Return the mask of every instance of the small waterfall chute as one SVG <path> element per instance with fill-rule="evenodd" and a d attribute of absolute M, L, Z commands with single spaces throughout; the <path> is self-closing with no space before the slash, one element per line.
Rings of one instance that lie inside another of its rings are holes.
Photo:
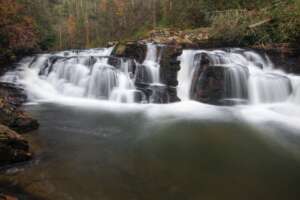
<path fill-rule="evenodd" d="M 92 98 L 107 99 L 109 98 L 112 91 L 117 85 L 118 78 L 118 74 L 115 69 L 111 66 L 104 64 L 100 63 L 96 63 L 93 67 L 93 69 L 90 76 L 89 83 L 88 85 L 86 94 L 88 98 Z"/>
<path fill-rule="evenodd" d="M 148 43 L 147 46 L 147 52 L 146 57 L 142 65 L 140 65 L 142 71 L 144 71 L 143 74 L 147 77 L 144 77 L 147 81 L 148 82 L 152 84 L 160 84 L 160 63 L 161 55 L 162 51 L 160 46 L 157 45 L 152 43 Z"/>

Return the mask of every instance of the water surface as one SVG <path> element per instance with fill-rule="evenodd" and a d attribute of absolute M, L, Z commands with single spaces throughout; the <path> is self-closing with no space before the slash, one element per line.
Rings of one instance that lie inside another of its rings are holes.
<path fill-rule="evenodd" d="M 41 103 L 26 107 L 40 122 L 41 126 L 36 135 L 44 150 L 38 156 L 38 161 L 31 166 L 19 167 L 15 173 L 10 170 L 6 176 L 14 179 L 15 184 L 23 188 L 27 192 L 46 199 L 102 200 L 154 200 L 211 199 L 300 199 L 300 164 L 297 147 L 300 140 L 294 128 L 287 128 L 280 123 L 272 121 L 254 126 L 242 117 L 244 112 L 250 113 L 245 109 L 209 106 L 192 102 L 179 105 L 174 104 L 163 106 L 156 105 L 134 106 L 125 105 L 89 106 L 82 107 L 51 103 Z"/>

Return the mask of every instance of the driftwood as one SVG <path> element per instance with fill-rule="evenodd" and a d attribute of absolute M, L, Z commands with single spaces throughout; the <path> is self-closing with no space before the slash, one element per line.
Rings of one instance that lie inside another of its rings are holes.
<path fill-rule="evenodd" d="M 273 18 L 269 18 L 264 20 L 263 20 L 254 24 L 248 26 L 248 28 L 252 29 L 259 26 L 263 25 L 270 22 L 272 19 Z"/>

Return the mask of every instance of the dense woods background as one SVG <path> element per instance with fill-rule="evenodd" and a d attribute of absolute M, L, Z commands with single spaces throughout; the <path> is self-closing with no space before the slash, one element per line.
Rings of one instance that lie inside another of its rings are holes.
<path fill-rule="evenodd" d="M 186 29 L 191 29 L 201 27 L 209 27 L 211 38 L 229 43 L 245 45 L 259 43 L 292 43 L 299 40 L 300 26 L 300 0 L 289 0 L 283 1 L 273 0 L 253 0 L 249 1 L 241 0 L 0 0 L 0 59 L 10 59 L 19 53 L 25 53 L 32 50 L 39 50 L 93 47 L 104 45 L 107 41 L 134 39 L 141 37 L 148 31 L 157 27 L 164 27 Z M 248 29 L 249 25 L 267 19 L 268 23 L 253 29 Z"/>

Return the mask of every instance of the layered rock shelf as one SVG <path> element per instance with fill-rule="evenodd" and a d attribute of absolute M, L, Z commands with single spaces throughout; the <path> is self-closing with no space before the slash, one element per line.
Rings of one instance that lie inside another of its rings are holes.
<path fill-rule="evenodd" d="M 21 106 L 27 99 L 25 94 L 23 90 L 12 84 L 5 83 L 1 83 L 0 86 L 0 144 L 0 166 L 12 164 L 18 162 L 22 162 L 30 160 L 32 158 L 32 154 L 30 151 L 30 146 L 28 142 L 24 137 L 20 135 L 34 130 L 39 127 L 39 123 L 34 119 L 27 113 L 22 110 Z"/>

